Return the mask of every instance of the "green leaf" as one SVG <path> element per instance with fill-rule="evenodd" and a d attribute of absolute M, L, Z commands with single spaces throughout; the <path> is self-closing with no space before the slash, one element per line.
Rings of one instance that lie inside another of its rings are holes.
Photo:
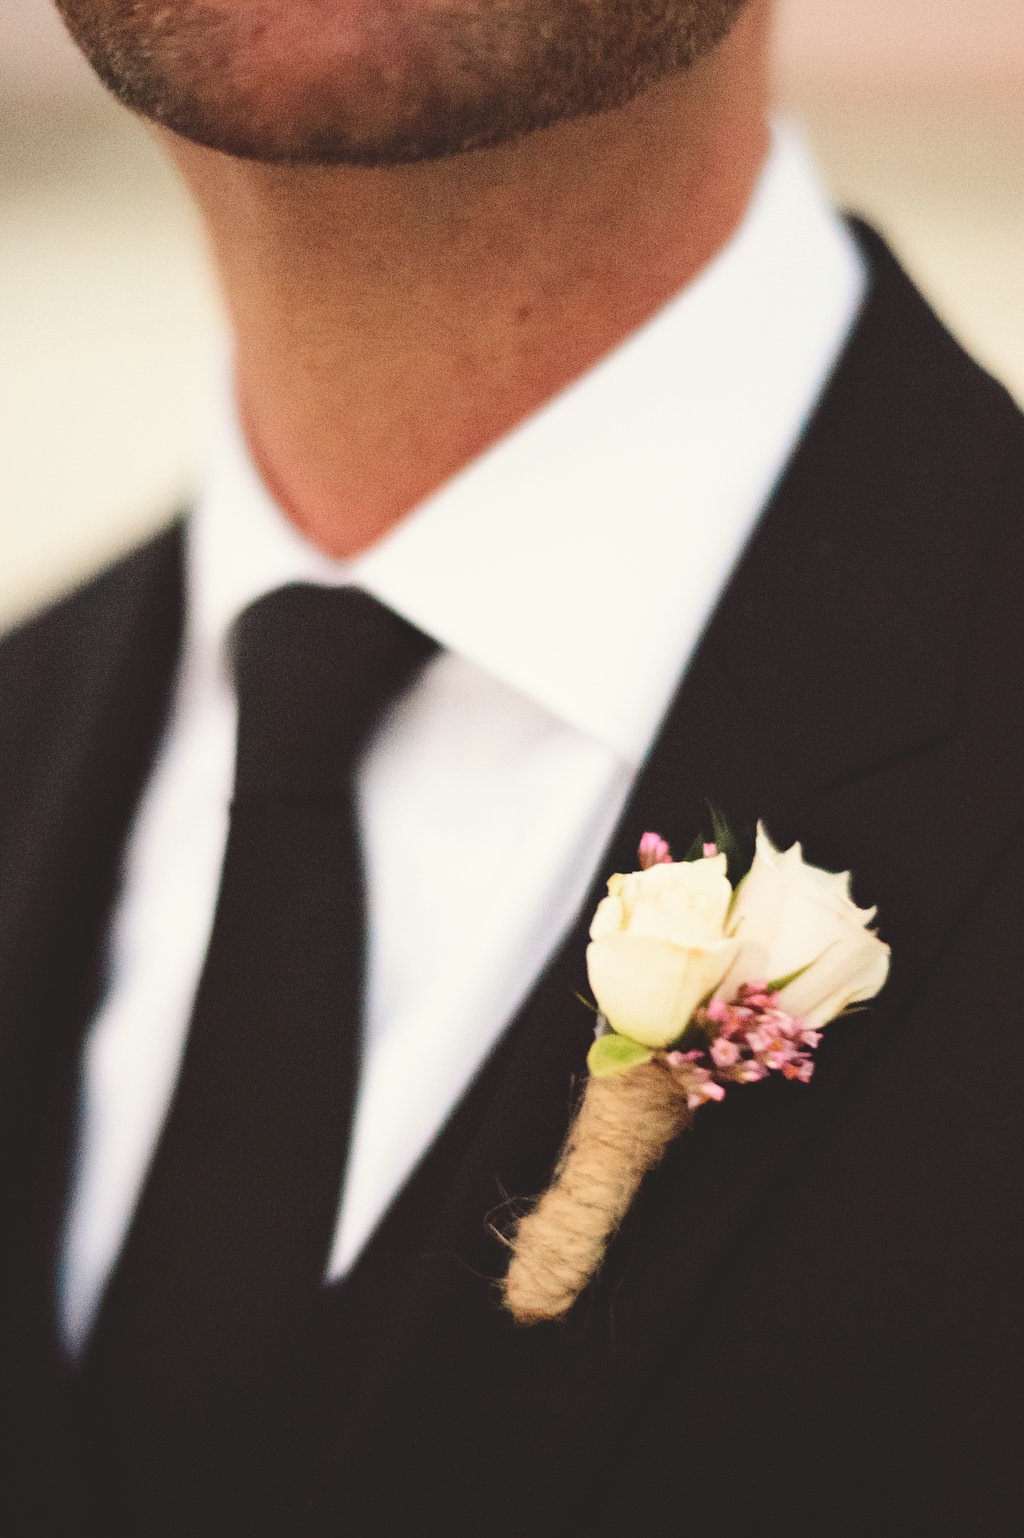
<path fill-rule="evenodd" d="M 778 993 L 796 981 L 805 974 L 815 962 L 809 962 L 783 977 L 769 982 L 766 991 L 770 993 Z"/>
<path fill-rule="evenodd" d="M 587 1062 L 590 1073 L 595 1077 L 605 1077 L 624 1072 L 634 1067 L 652 1060 L 654 1056 L 653 1051 L 626 1037 L 613 1032 L 595 1040 L 588 1054 Z"/>
<path fill-rule="evenodd" d="M 710 835 L 702 832 L 696 836 L 683 858 L 687 863 L 702 858 L 705 843 L 714 843 L 719 853 L 726 855 L 728 878 L 735 888 L 750 870 L 754 857 L 756 842 L 756 830 L 752 827 L 745 827 L 738 830 L 731 827 L 725 816 L 709 801 L 705 801 L 710 822 Z"/>
<path fill-rule="evenodd" d="M 708 802 L 707 805 L 711 823 L 713 841 L 717 844 L 720 851 L 727 851 L 735 842 L 732 830 L 726 818 L 712 803 Z"/>
<path fill-rule="evenodd" d="M 720 853 L 726 854 L 729 878 L 734 887 L 747 875 L 753 862 L 756 838 L 753 828 L 733 829 L 725 817 L 715 806 L 707 802 L 711 822 L 713 839 Z"/>
<path fill-rule="evenodd" d="M 698 833 L 682 858 L 683 863 L 692 863 L 703 857 L 704 846 L 706 841 L 703 835 Z"/>

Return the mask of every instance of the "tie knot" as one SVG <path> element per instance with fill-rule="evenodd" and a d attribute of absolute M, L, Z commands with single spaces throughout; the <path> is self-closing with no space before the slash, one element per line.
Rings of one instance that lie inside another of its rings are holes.
<path fill-rule="evenodd" d="M 355 588 L 334 589 L 295 584 L 272 592 L 245 609 L 234 629 L 234 659 L 239 711 L 235 798 L 329 794 L 341 791 L 349 784 L 360 755 L 391 702 L 409 684 L 435 648 L 434 642 L 367 593 Z"/>

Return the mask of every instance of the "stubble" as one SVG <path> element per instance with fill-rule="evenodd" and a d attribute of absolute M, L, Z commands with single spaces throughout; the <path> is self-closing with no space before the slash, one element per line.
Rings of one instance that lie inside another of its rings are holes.
<path fill-rule="evenodd" d="M 58 9 L 103 81 L 129 108 L 198 143 L 241 157 L 276 163 L 383 165 L 438 158 L 515 139 L 555 123 L 621 106 L 673 72 L 688 69 L 722 40 L 748 0 L 290 0 L 222 0 L 218 3 L 156 0 L 57 0 Z"/>

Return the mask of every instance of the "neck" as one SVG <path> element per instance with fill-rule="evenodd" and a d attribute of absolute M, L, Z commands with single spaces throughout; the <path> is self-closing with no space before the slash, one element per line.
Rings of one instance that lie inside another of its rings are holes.
<path fill-rule="evenodd" d="M 327 554 L 348 558 L 375 541 L 424 497 L 603 356 L 692 279 L 729 238 L 745 210 L 766 146 L 765 13 L 754 4 L 714 55 L 624 109 L 539 132 L 515 144 L 435 162 L 389 169 L 280 167 L 239 160 L 175 140 L 171 147 L 206 217 L 236 336 L 236 386 L 248 443 L 269 489 L 295 524 Z"/>

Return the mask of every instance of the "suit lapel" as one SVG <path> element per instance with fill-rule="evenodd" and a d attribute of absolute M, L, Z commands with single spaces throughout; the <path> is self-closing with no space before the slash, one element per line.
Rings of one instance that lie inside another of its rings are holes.
<path fill-rule="evenodd" d="M 633 1392 L 661 1355 L 650 1321 L 692 1318 L 718 1270 L 754 1240 L 758 1223 L 813 1140 L 828 1138 L 835 1107 L 884 1041 L 967 889 L 957 861 L 938 858 L 930 832 L 950 794 L 961 653 L 999 496 L 969 440 L 988 431 L 994 387 L 977 375 L 951 406 L 943 394 L 965 361 L 876 237 L 861 230 L 873 279 L 864 314 L 813 421 L 728 587 L 624 812 L 576 926 L 346 1284 L 336 1292 L 334 1317 L 375 1320 L 378 1409 L 381 1419 L 435 1412 L 472 1446 L 507 1446 L 512 1461 L 555 1447 L 567 1478 L 573 1465 L 570 1427 L 582 1427 L 575 1457 L 587 1462 L 591 1397 Z M 564 1324 L 515 1331 L 501 1315 L 495 1285 L 507 1256 L 488 1224 L 506 1201 L 541 1189 L 561 1144 L 592 1021 L 573 995 L 587 992 L 583 960 L 588 922 L 610 872 L 635 868 L 638 837 L 653 827 L 681 853 L 705 824 L 708 800 L 741 825 L 762 817 L 778 843 L 801 839 L 810 861 L 856 872 L 855 896 L 879 905 L 881 933 L 894 945 L 893 978 L 879 1005 L 833 1028 L 812 1088 L 779 1082 L 734 1093 L 723 1107 L 708 1108 L 647 1184 L 609 1254 L 603 1275 Z M 955 837 L 986 859 L 997 849 L 1001 809 L 992 805 L 964 820 Z"/>
<path fill-rule="evenodd" d="M 0 1121 L 11 1146 L 3 1168 L 17 1172 L 6 1219 L 27 1263 L 17 1271 L 33 1303 L 8 1317 L 32 1317 L 42 1339 L 52 1332 L 52 1266 L 65 1189 L 80 1040 L 100 987 L 102 939 L 116 884 L 123 842 L 165 713 L 180 636 L 182 601 L 182 531 L 176 526 L 43 619 L 8 639 L 5 649 L 13 681 L 6 694 L 27 744 L 38 750 L 38 763 L 14 756 L 15 771 L 4 776 L 4 793 L 17 816 L 0 829 L 5 885 L 0 988 L 1 1082 L 6 1103 Z"/>

